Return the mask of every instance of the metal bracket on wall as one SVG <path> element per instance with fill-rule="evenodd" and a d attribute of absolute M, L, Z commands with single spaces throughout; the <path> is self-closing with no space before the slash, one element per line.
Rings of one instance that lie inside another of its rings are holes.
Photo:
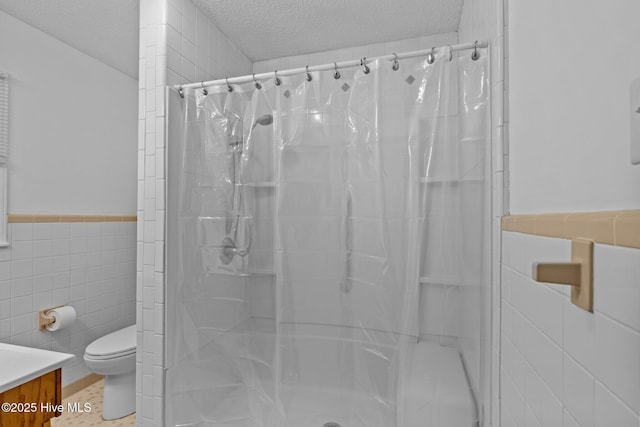
<path fill-rule="evenodd" d="M 532 275 L 533 279 L 539 282 L 567 285 L 571 286 L 571 299 L 572 303 L 589 312 L 593 312 L 593 254 L 594 242 L 586 239 L 574 239 L 572 242 L 572 249 L 571 262 L 561 263 L 555 263 L 537 262 L 533 264 Z"/>

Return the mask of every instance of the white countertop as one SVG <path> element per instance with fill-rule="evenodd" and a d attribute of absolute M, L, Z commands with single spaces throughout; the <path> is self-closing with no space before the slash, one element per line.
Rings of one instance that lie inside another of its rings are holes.
<path fill-rule="evenodd" d="M 71 354 L 44 350 L 2 343 L 0 343 L 0 393 L 4 392 L 38 377 L 55 370 L 75 360 L 75 356 Z"/>

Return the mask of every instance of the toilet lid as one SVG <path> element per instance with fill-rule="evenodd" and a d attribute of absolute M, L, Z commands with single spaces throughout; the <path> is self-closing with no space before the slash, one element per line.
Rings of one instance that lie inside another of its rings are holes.
<path fill-rule="evenodd" d="M 113 356 L 132 353 L 135 352 L 136 346 L 136 325 L 131 325 L 131 326 L 112 332 L 96 340 L 87 346 L 85 353 L 90 356 Z"/>

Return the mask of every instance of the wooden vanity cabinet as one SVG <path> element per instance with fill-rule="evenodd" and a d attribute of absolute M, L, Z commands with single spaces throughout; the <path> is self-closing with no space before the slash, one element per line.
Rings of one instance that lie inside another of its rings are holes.
<path fill-rule="evenodd" d="M 0 427 L 50 427 L 50 419 L 61 414 L 57 409 L 59 410 L 62 404 L 61 381 L 61 369 L 57 369 L 4 392 L 0 394 L 0 403 L 36 403 L 37 407 L 35 412 L 12 412 L 0 411 Z"/>

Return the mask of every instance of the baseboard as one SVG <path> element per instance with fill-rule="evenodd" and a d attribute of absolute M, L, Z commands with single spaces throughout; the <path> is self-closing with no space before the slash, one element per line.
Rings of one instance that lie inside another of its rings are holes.
<path fill-rule="evenodd" d="M 89 375 L 67 385 L 62 388 L 62 398 L 65 399 L 70 396 L 83 389 L 101 380 L 105 376 L 93 373 Z"/>

